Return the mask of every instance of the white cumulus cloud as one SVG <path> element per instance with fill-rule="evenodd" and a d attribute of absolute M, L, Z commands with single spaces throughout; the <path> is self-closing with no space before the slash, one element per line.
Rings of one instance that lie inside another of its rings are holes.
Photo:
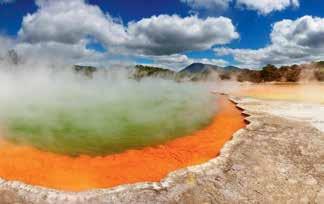
<path fill-rule="evenodd" d="M 274 11 L 280 11 L 285 9 L 289 7 L 299 7 L 299 0 L 237 0 L 236 2 L 238 6 L 241 6 L 245 8 L 250 10 L 254 10 L 264 15 L 268 14 Z"/>
<path fill-rule="evenodd" d="M 205 19 L 201 19 L 196 16 L 181 17 L 176 15 L 161 15 L 134 21 L 124 25 L 120 19 L 116 19 L 105 13 L 97 6 L 88 4 L 83 0 L 72 0 L 68 1 L 60 0 L 53 1 L 45 0 L 37 0 L 37 4 L 39 8 L 35 13 L 25 16 L 22 23 L 22 27 L 19 32 L 19 38 L 25 43 L 34 44 L 47 43 L 51 42 L 74 45 L 83 41 L 89 37 L 94 38 L 99 42 L 105 46 L 108 51 L 116 53 L 126 53 L 152 55 L 170 55 L 193 50 L 200 50 L 209 49 L 213 46 L 226 44 L 239 37 L 232 22 L 229 18 L 221 17 L 210 17 Z"/>
<path fill-rule="evenodd" d="M 274 23 L 272 31 L 270 35 L 271 43 L 267 46 L 260 49 L 241 49 L 219 48 L 213 50 L 219 55 L 233 55 L 236 61 L 244 65 L 256 67 L 265 65 L 266 64 L 274 64 L 278 65 L 307 62 L 311 61 L 324 59 L 324 18 L 308 16 L 304 16 L 295 20 L 284 20 Z"/>
<path fill-rule="evenodd" d="M 229 8 L 231 4 L 231 2 L 236 2 L 235 4 L 239 7 L 244 9 L 253 10 L 254 10 L 263 15 L 266 15 L 272 12 L 276 11 L 280 11 L 285 9 L 289 7 L 299 7 L 299 0 L 179 0 L 183 3 L 185 3 L 195 11 L 205 11 L 203 10 L 209 11 L 210 14 L 219 14 L 220 12 L 225 10 Z"/>
<path fill-rule="evenodd" d="M 226 44 L 239 37 L 239 35 L 235 30 L 235 28 L 230 19 L 223 17 L 214 18 L 213 16 L 205 19 L 201 19 L 196 16 L 191 16 L 183 18 L 176 15 L 168 16 L 170 15 L 161 15 L 159 16 L 153 16 L 150 18 L 143 19 L 137 22 L 132 22 L 128 24 L 127 32 L 129 35 L 129 40 L 125 44 L 126 48 L 137 50 L 145 54 L 157 55 L 172 54 L 183 52 L 185 51 L 210 49 L 214 45 L 221 45 Z"/>
<path fill-rule="evenodd" d="M 32 43 L 52 41 L 69 44 L 73 44 L 77 43 L 83 39 L 88 35 L 92 35 L 97 39 L 106 44 L 115 44 L 122 43 L 127 37 L 123 26 L 119 23 L 115 22 L 113 18 L 108 15 L 103 13 L 98 6 L 88 5 L 82 0 L 72 0 L 68 1 L 62 0 L 50 1 L 38 0 L 36 5 L 39 5 L 39 9 L 34 14 L 29 14 L 23 18 L 22 27 L 19 32 L 19 36 L 23 41 Z"/>

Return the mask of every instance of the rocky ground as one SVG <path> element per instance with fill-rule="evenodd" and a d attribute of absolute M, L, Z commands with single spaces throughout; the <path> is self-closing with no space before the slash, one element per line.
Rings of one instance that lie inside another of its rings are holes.
<path fill-rule="evenodd" d="M 312 104 L 300 105 L 287 102 L 274 102 L 255 100 L 243 98 L 233 98 L 240 108 L 244 109 L 244 114 L 248 115 L 246 119 L 249 123 L 247 127 L 238 131 L 222 150 L 221 155 L 207 163 L 174 172 L 162 181 L 158 183 L 144 183 L 132 185 L 126 185 L 110 189 L 76 193 L 61 192 L 37 187 L 32 187 L 18 182 L 0 181 L 0 203 L 38 203 L 125 203 L 324 203 L 324 133 L 320 131 L 324 118 L 318 117 L 314 119 L 315 114 L 310 114 L 309 108 L 314 108 Z M 304 114 L 296 115 L 297 111 Z"/>

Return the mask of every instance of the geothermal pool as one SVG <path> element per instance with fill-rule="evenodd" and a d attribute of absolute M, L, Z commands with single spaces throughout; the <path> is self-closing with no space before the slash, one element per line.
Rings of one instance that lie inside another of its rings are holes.
<path fill-rule="evenodd" d="M 75 156 L 82 154 L 93 155 L 103 155 L 120 152 L 131 149 L 160 144 L 199 129 L 209 124 L 216 110 L 214 103 L 215 97 L 200 85 L 184 84 L 161 80 L 142 82 L 128 80 L 119 82 L 115 81 L 113 85 L 109 83 L 100 85 L 95 81 L 82 81 L 85 85 L 78 81 L 71 84 L 66 84 L 57 86 L 52 84 L 45 85 L 46 89 L 39 87 L 27 88 L 19 87 L 23 90 L 12 90 L 8 97 L 2 96 L 0 104 L 0 121 L 4 139 L 17 144 L 31 145 L 41 150 Z"/>
<path fill-rule="evenodd" d="M 28 184 L 69 191 L 80 191 L 99 188 L 106 188 L 124 184 L 148 181 L 159 181 L 169 173 L 180 168 L 205 162 L 218 155 L 221 148 L 231 137 L 233 133 L 245 125 L 240 111 L 226 97 L 213 95 L 207 85 L 196 83 L 182 83 L 154 78 L 137 81 L 129 78 L 124 75 L 95 76 L 91 79 L 68 73 L 61 73 L 34 72 L 33 75 L 2 73 L 0 79 L 0 178 L 19 181 Z"/>
<path fill-rule="evenodd" d="M 41 150 L 29 145 L 17 145 L 7 141 L 2 140 L 0 143 L 0 177 L 10 180 L 17 180 L 29 184 L 70 191 L 79 191 L 97 188 L 104 188 L 116 186 L 122 184 L 149 181 L 158 181 L 165 177 L 169 172 L 188 166 L 203 163 L 218 155 L 220 150 L 226 141 L 230 139 L 233 133 L 245 125 L 241 112 L 237 109 L 233 103 L 229 101 L 224 97 L 219 97 L 213 104 L 218 106 L 219 110 L 213 117 L 210 124 L 196 131 L 160 145 L 153 146 L 135 150 L 128 150 L 118 154 L 112 154 L 104 156 L 97 156 L 81 155 L 74 157 Z"/>
<path fill-rule="evenodd" d="M 59 83 L 54 86 L 46 85 L 46 89 L 29 87 L 13 89 L 15 94 L 0 92 L 6 101 L 0 105 L 1 113 L 0 166 L 0 178 L 20 181 L 28 184 L 68 191 L 81 191 L 100 188 L 108 188 L 123 184 L 161 180 L 169 173 L 181 168 L 206 162 L 219 154 L 220 150 L 236 131 L 245 126 L 244 119 L 239 109 L 224 96 L 214 96 L 206 87 L 189 84 L 178 84 L 174 82 L 158 81 L 154 80 L 140 83 L 126 80 L 121 83 L 90 82 L 82 80 L 83 85 L 74 82 L 69 85 Z M 311 85 L 282 84 L 278 85 L 258 85 L 240 86 L 239 91 L 235 90 L 232 94 L 270 100 L 289 100 L 305 102 L 324 102 L 322 93 L 324 86 L 320 84 Z M 18 96 L 25 96 L 24 102 L 16 100 Z M 107 93 L 107 84 L 110 89 Z"/>

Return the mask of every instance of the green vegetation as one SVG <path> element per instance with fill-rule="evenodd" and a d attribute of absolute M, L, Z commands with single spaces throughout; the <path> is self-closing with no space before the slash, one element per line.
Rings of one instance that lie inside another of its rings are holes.
<path fill-rule="evenodd" d="M 237 81 L 242 82 L 248 81 L 251 82 L 258 83 L 262 82 L 261 73 L 260 71 L 255 70 L 243 69 L 237 76 Z"/>
<path fill-rule="evenodd" d="M 300 75 L 302 70 L 299 66 L 295 65 L 289 66 L 283 66 L 279 68 L 273 65 L 270 64 L 264 67 L 263 67 L 261 71 L 244 69 L 238 76 L 237 80 L 242 82 L 245 81 L 249 81 L 257 83 L 264 82 L 295 82 L 299 81 Z"/>
<path fill-rule="evenodd" d="M 316 65 L 319 67 L 324 67 L 324 61 L 318 61 L 320 62 L 316 62 Z"/>
<path fill-rule="evenodd" d="M 177 81 L 202 81 L 215 80 L 217 77 L 221 80 L 236 80 L 240 82 L 248 81 L 253 83 L 272 82 L 298 82 L 304 69 L 308 69 L 313 72 L 316 80 L 320 81 L 324 81 L 324 61 L 319 61 L 308 66 L 298 65 L 276 67 L 276 66 L 270 64 L 264 67 L 260 70 L 245 69 L 241 69 L 236 67 L 219 67 L 217 66 L 199 63 L 194 63 L 179 72 L 172 71 L 172 70 L 149 66 L 136 65 L 135 70 L 130 77 L 139 80 L 148 77 L 155 77 L 174 80 Z"/>
<path fill-rule="evenodd" d="M 316 69 L 314 73 L 315 78 L 319 81 L 323 82 L 324 80 L 324 61 L 320 61 L 315 63 L 314 62 Z"/>
<path fill-rule="evenodd" d="M 316 70 L 314 74 L 316 79 L 319 81 L 324 81 L 324 67 L 319 68 L 317 71 Z"/>
<path fill-rule="evenodd" d="M 74 70 L 76 73 L 80 73 L 86 76 L 91 77 L 94 75 L 92 74 L 98 70 L 97 68 L 92 66 L 88 66 L 74 65 Z"/>
<path fill-rule="evenodd" d="M 134 73 L 133 75 L 135 79 L 140 79 L 144 77 L 152 77 L 169 78 L 174 78 L 176 74 L 176 72 L 172 71 L 172 70 L 155 67 L 149 66 L 137 65 L 136 64 Z"/>

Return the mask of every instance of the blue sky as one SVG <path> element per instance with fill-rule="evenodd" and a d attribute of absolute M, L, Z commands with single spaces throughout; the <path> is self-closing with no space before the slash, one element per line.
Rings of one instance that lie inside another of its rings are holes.
<path fill-rule="evenodd" d="M 108 15 L 119 25 L 123 25 L 123 29 L 130 33 L 128 23 L 133 22 L 136 37 L 143 35 L 148 42 L 137 45 L 140 38 L 121 46 L 117 43 L 111 42 L 117 40 L 103 37 L 90 25 L 82 28 L 90 31 L 79 38 L 74 39 L 79 33 L 78 28 L 71 29 L 57 36 L 45 32 L 51 29 L 56 31 L 65 30 L 59 22 L 46 22 L 45 26 L 51 23 L 51 28 L 39 28 L 45 20 L 45 10 L 50 11 L 49 7 L 60 7 L 45 0 L 22 0 L 10 1 L 0 3 L 0 34 L 15 41 L 14 46 L 23 47 L 34 47 L 41 44 L 48 48 L 50 42 L 57 42 L 61 47 L 76 46 L 85 47 L 85 57 L 78 59 L 79 54 L 71 55 L 75 61 L 86 62 L 91 59 L 86 53 L 96 56 L 94 60 L 102 59 L 110 62 L 116 60 L 134 63 L 148 63 L 178 69 L 190 63 L 197 61 L 225 66 L 229 64 L 250 67 L 259 67 L 267 63 L 281 64 L 302 63 L 308 61 L 321 59 L 322 47 L 312 46 L 301 43 L 301 38 L 315 38 L 308 41 L 311 42 L 316 41 L 324 47 L 323 38 L 319 36 L 324 33 L 324 2 L 320 0 L 264 0 L 265 4 L 254 3 L 250 0 L 139 0 L 135 1 L 127 0 L 72 0 L 79 2 L 61 12 L 67 13 L 80 7 L 85 14 L 91 17 L 92 7 L 98 8 L 102 14 Z M 162 21 L 180 21 L 189 20 L 204 27 L 197 36 L 184 38 L 188 42 L 181 42 L 181 34 L 190 36 L 190 31 L 179 31 L 179 36 L 172 27 L 172 23 L 157 28 L 152 22 L 162 25 Z M 220 15 L 231 21 L 234 31 L 230 29 L 220 34 L 216 27 L 224 25 L 219 22 Z M 293 32 L 302 25 L 311 25 L 306 27 L 305 32 L 297 36 L 283 37 L 281 32 Z M 174 36 L 179 42 L 178 47 L 168 43 L 154 44 L 158 40 L 172 38 Z M 208 33 L 208 26 L 215 27 L 216 31 L 205 38 L 211 38 L 208 42 L 203 41 L 204 33 Z M 83 24 L 83 20 L 76 15 L 73 21 L 74 16 L 72 12 L 69 16 L 71 22 L 77 22 L 74 26 Z M 23 19 L 27 14 L 36 15 L 34 19 L 23 26 Z M 139 22 L 144 19 L 150 19 L 145 28 Z M 159 18 L 154 22 L 151 16 L 159 16 L 164 14 L 167 18 Z M 278 24 L 286 19 L 290 20 L 283 28 Z M 72 42 L 61 38 L 67 35 L 71 35 Z M 146 29 L 152 30 L 156 28 L 156 38 Z M 227 35 L 232 37 L 219 39 L 216 35 Z M 216 21 L 208 25 L 206 19 L 212 18 Z M 281 40 L 274 41 L 272 36 L 279 36 Z M 304 52 L 292 53 L 294 49 L 299 49 Z M 170 18 L 173 15 L 178 15 L 177 19 Z M 109 27 L 105 32 L 110 36 Z M 195 19 L 185 19 L 193 15 Z M 276 24 L 278 28 L 276 32 L 273 32 Z M 102 20 L 103 26 L 108 24 Z M 52 14 L 54 20 L 56 14 Z M 23 34 L 17 34 L 23 30 Z M 171 31 L 167 30 L 169 25 Z M 64 0 L 57 0 L 64 3 Z M 63 52 L 68 52 L 69 48 Z"/>

